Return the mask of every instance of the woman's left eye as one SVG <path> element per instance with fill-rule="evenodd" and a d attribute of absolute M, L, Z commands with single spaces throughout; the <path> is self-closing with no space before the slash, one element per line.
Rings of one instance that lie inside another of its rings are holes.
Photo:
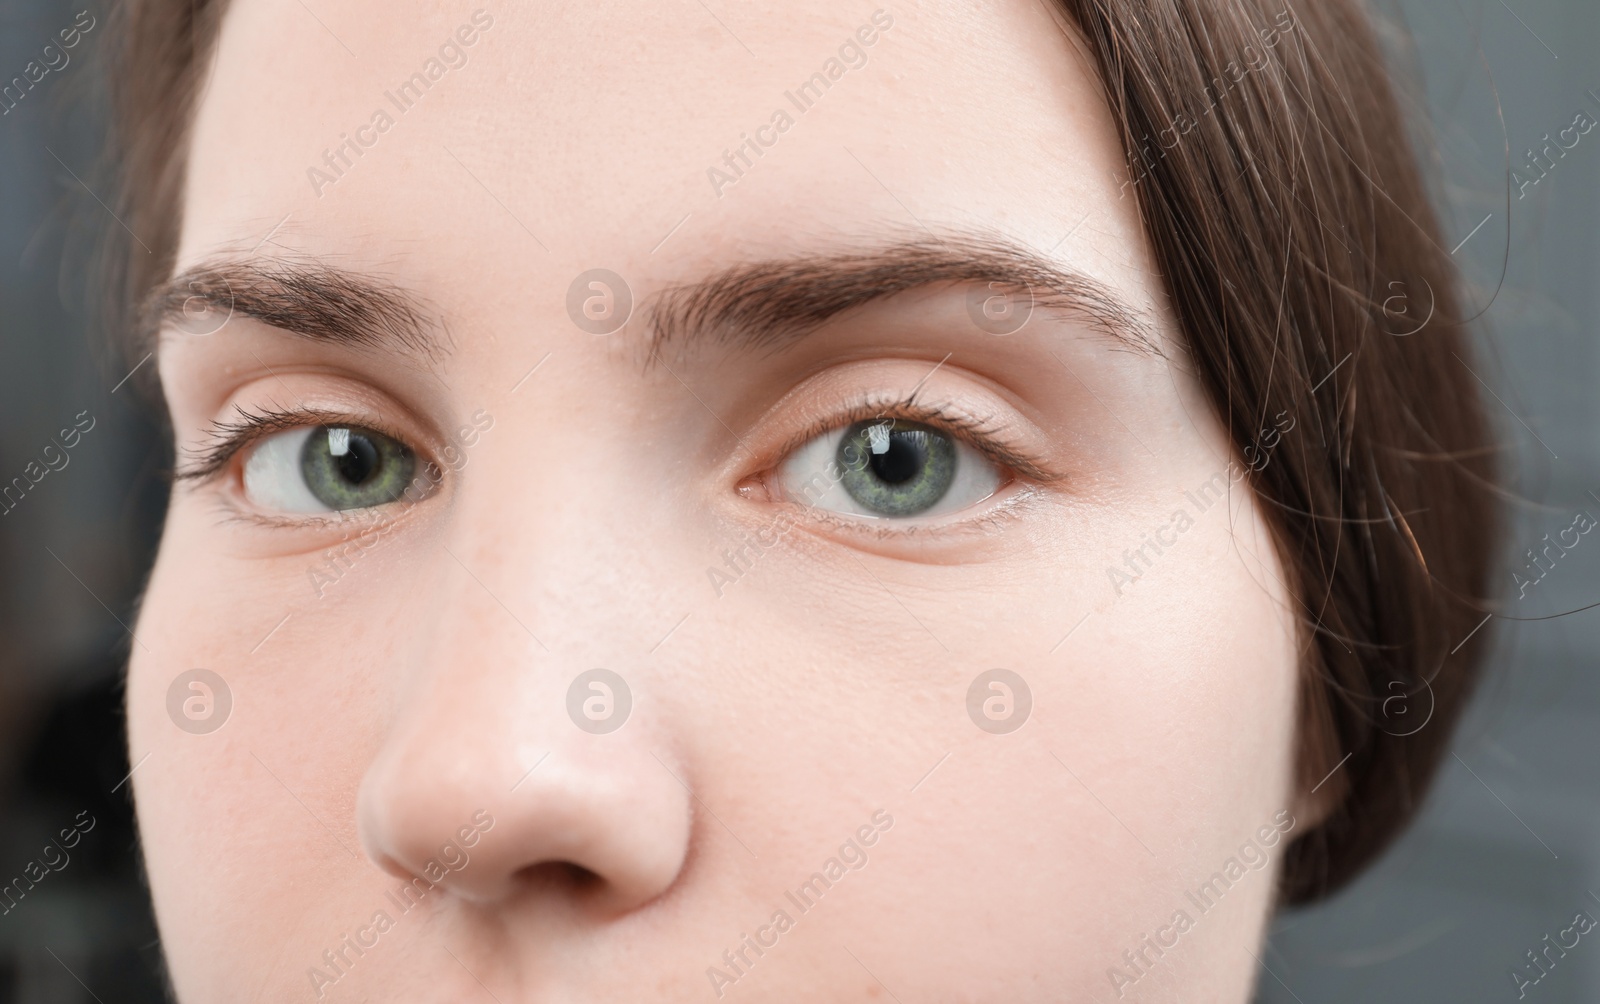
<path fill-rule="evenodd" d="M 294 513 L 321 513 L 368 508 L 398 501 L 417 474 L 416 454 L 403 443 L 373 430 L 347 425 L 323 425 L 289 430 L 263 438 L 256 444 L 243 465 L 244 493 L 251 503 L 264 509 Z"/>
<path fill-rule="evenodd" d="M 819 436 L 802 446 L 782 462 L 775 473 L 779 491 L 787 500 L 850 516 L 890 519 L 939 515 L 960 511 L 994 494 L 1004 484 L 1004 475 L 995 463 L 957 437 L 928 425 L 900 419 L 873 419 L 858 422 Z"/>

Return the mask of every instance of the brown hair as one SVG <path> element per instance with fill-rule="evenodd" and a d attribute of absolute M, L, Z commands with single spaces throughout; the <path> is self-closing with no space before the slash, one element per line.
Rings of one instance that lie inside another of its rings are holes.
<path fill-rule="evenodd" d="M 1476 678 L 1485 643 L 1479 625 L 1500 523 L 1490 436 L 1474 378 L 1451 256 L 1445 252 L 1378 45 L 1357 0 L 1057 0 L 1057 10 L 1090 50 L 1129 157 L 1123 196 L 1136 198 L 1197 374 L 1242 457 L 1251 458 L 1279 414 L 1293 416 L 1302 433 L 1270 444 L 1270 460 L 1248 478 L 1262 501 L 1304 626 L 1296 774 L 1302 792 L 1318 787 L 1323 817 L 1286 854 L 1281 895 L 1291 904 L 1323 896 L 1355 876 L 1406 826 L 1436 768 Z M 177 235 L 188 123 L 224 3 L 220 0 L 127 0 L 116 98 L 121 112 L 115 162 L 122 166 L 121 213 L 152 251 L 126 256 L 125 305 L 134 309 L 171 270 Z M 1419 307 L 1400 313 L 1396 297 Z"/>

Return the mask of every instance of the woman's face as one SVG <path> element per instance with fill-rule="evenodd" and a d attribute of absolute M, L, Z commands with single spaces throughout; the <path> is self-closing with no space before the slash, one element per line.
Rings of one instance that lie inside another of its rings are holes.
<path fill-rule="evenodd" d="M 1295 608 L 1257 507 L 1193 376 L 1151 262 L 1111 120 L 1086 57 L 1035 3 L 912 6 L 556 3 L 481 8 L 363 2 L 320 6 L 235 0 L 197 111 L 171 312 L 157 354 L 183 471 L 138 625 L 128 690 L 133 783 L 164 948 L 182 1000 L 1243 1000 L 1294 812 Z M 1266 415 L 1258 464 L 1295 417 Z"/>

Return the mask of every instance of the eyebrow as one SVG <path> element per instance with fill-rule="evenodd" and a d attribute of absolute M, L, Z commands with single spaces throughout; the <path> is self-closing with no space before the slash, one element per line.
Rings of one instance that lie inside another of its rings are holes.
<path fill-rule="evenodd" d="M 656 295 L 650 308 L 651 359 L 671 346 L 685 352 L 694 342 L 777 352 L 845 311 L 906 291 L 942 284 L 994 283 L 994 288 L 1031 295 L 1034 307 L 1073 313 L 1126 348 L 1142 354 L 1162 355 L 1154 327 L 1105 283 L 1054 262 L 1030 248 L 996 234 L 960 233 L 941 236 L 919 235 L 864 249 L 737 264 L 707 279 L 668 288 Z"/>
<path fill-rule="evenodd" d="M 319 341 L 356 348 L 397 350 L 429 362 L 444 352 L 447 339 L 427 305 L 404 288 L 372 275 L 349 271 L 315 259 L 273 259 L 221 257 L 202 262 L 156 287 L 147 299 L 142 313 L 141 336 L 153 342 L 167 325 L 182 328 L 197 306 L 261 320 L 265 324 Z"/>
<path fill-rule="evenodd" d="M 1054 262 L 1030 248 L 999 235 L 965 232 L 943 235 L 918 235 L 865 248 L 738 263 L 702 280 L 669 287 L 654 296 L 649 309 L 649 360 L 673 345 L 686 352 L 694 342 L 777 352 L 845 311 L 910 290 L 944 284 L 994 284 L 994 288 L 1030 295 L 1034 307 L 1073 313 L 1126 348 L 1142 354 L 1161 355 L 1154 327 L 1105 283 Z M 152 340 L 164 326 L 181 326 L 198 300 L 207 308 L 256 319 L 277 328 L 323 342 L 357 348 L 398 349 L 426 361 L 442 355 L 447 339 L 426 304 L 404 288 L 377 277 L 340 268 L 314 258 L 297 259 L 217 257 L 190 268 L 155 288 L 145 303 L 141 333 Z"/>

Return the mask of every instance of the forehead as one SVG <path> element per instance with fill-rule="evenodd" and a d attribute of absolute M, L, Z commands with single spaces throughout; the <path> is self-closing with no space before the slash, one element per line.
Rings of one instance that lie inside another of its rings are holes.
<path fill-rule="evenodd" d="M 235 0 L 227 16 L 193 131 L 179 267 L 221 248 L 253 244 L 287 217 L 272 239 L 301 251 L 382 261 L 432 279 L 471 267 L 483 280 L 527 290 L 549 284 L 558 303 L 571 276 L 591 267 L 673 278 L 692 263 L 870 230 L 975 225 L 998 228 L 1105 280 L 1140 287 L 1145 269 L 1132 198 L 1118 199 L 1117 177 L 1125 174 L 1112 123 L 1086 59 L 1041 4 L 1026 2 L 873 6 L 824 0 L 772 4 L 678 3 L 440 5 L 387 0 L 305 5 L 278 0 Z"/>

